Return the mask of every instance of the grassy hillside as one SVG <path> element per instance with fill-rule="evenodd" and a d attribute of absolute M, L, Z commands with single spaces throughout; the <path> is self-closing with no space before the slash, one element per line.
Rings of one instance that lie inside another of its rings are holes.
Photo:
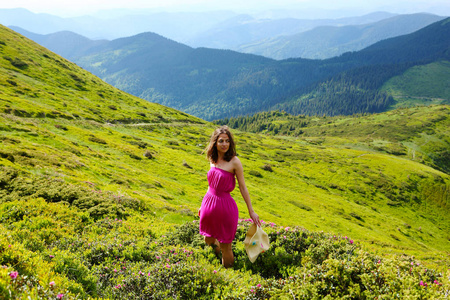
<path fill-rule="evenodd" d="M 396 101 L 396 107 L 419 105 L 440 104 L 450 104 L 450 87 L 447 79 L 450 78 L 450 62 L 445 61 L 414 67 L 408 70 L 404 74 L 392 78 L 384 84 L 382 89 L 392 95 Z"/>
<path fill-rule="evenodd" d="M 450 159 L 449 154 L 450 142 L 448 138 L 450 134 L 450 110 L 448 106 L 441 106 L 415 107 L 407 109 L 403 108 L 380 114 L 328 117 L 293 116 L 283 112 L 266 112 L 247 117 L 230 118 L 218 121 L 219 124 L 226 124 L 234 128 L 246 131 L 274 135 L 291 136 L 306 142 L 317 140 L 319 144 L 323 145 L 341 147 L 350 147 L 363 150 L 374 151 L 395 155 L 425 164 L 450 174 Z"/>
<path fill-rule="evenodd" d="M 158 299 L 220 296 L 233 299 L 246 298 L 252 299 L 287 297 L 293 293 L 298 297 L 355 297 L 370 299 L 376 296 L 407 295 L 437 298 L 449 290 L 448 278 L 440 272 L 449 267 L 449 175 L 413 160 L 350 146 L 322 145 L 319 139 L 306 140 L 289 137 L 276 137 L 236 131 L 239 156 L 245 167 L 246 180 L 256 211 L 266 223 L 264 229 L 271 234 L 272 248 L 254 265 L 246 260 L 242 241 L 249 223 L 241 220 L 234 247 L 237 260 L 233 270 L 224 270 L 210 249 L 204 248 L 199 235 L 196 213 L 207 187 L 206 176 L 209 165 L 201 153 L 215 125 L 162 106 L 139 99 L 108 86 L 97 78 L 4 27 L 0 27 L 0 126 L 2 143 L 0 150 L 0 287 L 1 294 L 12 299 L 29 295 L 33 298 L 80 297 L 123 298 L 154 297 Z M 233 191 L 242 219 L 247 218 L 244 202 L 238 192 Z"/>

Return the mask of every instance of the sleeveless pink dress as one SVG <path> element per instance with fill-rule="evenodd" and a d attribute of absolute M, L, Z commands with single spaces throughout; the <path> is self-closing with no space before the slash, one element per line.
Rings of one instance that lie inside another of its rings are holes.
<path fill-rule="evenodd" d="M 238 221 L 238 209 L 235 200 L 231 197 L 230 192 L 234 190 L 236 183 L 234 174 L 225 170 L 212 166 L 207 175 L 209 188 L 202 201 L 200 213 L 200 225 L 199 230 L 200 234 L 209 237 L 214 237 L 221 243 L 231 243 L 235 237 Z"/>

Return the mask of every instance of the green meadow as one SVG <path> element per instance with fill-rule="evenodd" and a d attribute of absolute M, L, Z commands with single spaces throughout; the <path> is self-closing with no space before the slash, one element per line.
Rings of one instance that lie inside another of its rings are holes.
<path fill-rule="evenodd" d="M 450 177 L 447 169 L 436 166 L 435 150 L 418 141 L 427 137 L 422 131 L 401 141 L 417 148 L 417 154 L 389 151 L 392 132 L 379 132 L 367 143 L 361 142 L 368 137 L 361 132 L 375 125 L 367 116 L 343 118 L 317 118 L 323 122 L 321 131 L 310 130 L 306 136 L 280 135 L 234 130 L 238 154 L 244 166 L 245 177 L 255 210 L 265 222 L 264 228 L 270 235 L 272 247 L 252 265 L 246 258 L 243 241 L 249 222 L 245 204 L 237 188 L 232 194 L 238 205 L 241 220 L 234 246 L 236 261 L 235 268 L 224 270 L 210 248 L 205 247 L 198 233 L 197 211 L 207 188 L 206 174 L 210 166 L 203 151 L 216 125 L 161 105 L 151 103 L 117 90 L 80 68 L 4 27 L 0 27 L 0 266 L 0 293 L 6 299 L 36 298 L 187 299 L 195 298 L 256 299 L 312 299 L 329 298 L 364 299 L 439 298 L 448 297 L 450 258 Z M 402 114 L 409 114 L 407 120 L 418 128 L 436 128 L 435 123 L 426 122 L 411 108 L 375 115 L 374 119 L 403 120 Z M 333 123 L 352 129 L 338 134 L 327 134 L 322 127 Z M 432 106 L 428 112 L 438 111 L 448 120 L 448 106 Z M 448 139 L 448 126 L 439 128 L 439 141 Z"/>
<path fill-rule="evenodd" d="M 450 96 L 450 88 L 445 80 L 441 79 L 450 77 L 450 62 L 446 61 L 440 61 L 421 66 L 416 66 L 408 70 L 404 74 L 395 77 L 389 80 L 383 85 L 382 90 L 390 93 L 396 101 L 395 107 L 409 107 L 414 105 L 447 104 Z"/>

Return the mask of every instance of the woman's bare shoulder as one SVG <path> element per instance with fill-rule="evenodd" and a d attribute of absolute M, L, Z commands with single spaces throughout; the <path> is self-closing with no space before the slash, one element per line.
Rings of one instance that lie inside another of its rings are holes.
<path fill-rule="evenodd" d="M 237 156 L 235 156 L 231 159 L 230 163 L 231 161 L 234 170 L 239 170 L 243 168 L 241 162 Z"/>
<path fill-rule="evenodd" d="M 234 156 L 231 160 L 230 162 L 234 164 L 236 163 L 241 164 L 241 163 L 238 157 L 236 156 Z"/>

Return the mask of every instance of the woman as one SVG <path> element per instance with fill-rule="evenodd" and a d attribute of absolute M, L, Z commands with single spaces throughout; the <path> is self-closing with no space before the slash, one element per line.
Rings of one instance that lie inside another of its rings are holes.
<path fill-rule="evenodd" d="M 204 197 L 199 211 L 200 223 L 200 234 L 205 235 L 205 242 L 209 245 L 215 248 L 217 254 L 222 253 L 222 263 L 226 269 L 234 264 L 234 256 L 232 250 L 232 243 L 237 229 L 238 217 L 238 210 L 235 202 L 230 193 L 235 187 L 235 178 L 237 178 L 240 191 L 246 203 L 250 217 L 254 223 L 260 226 L 259 216 L 253 210 L 249 194 L 245 184 L 242 164 L 236 155 L 235 145 L 232 134 L 227 126 L 222 126 L 214 131 L 211 137 L 210 143 L 206 149 L 211 168 L 207 175 L 209 186 L 207 193 Z"/>

